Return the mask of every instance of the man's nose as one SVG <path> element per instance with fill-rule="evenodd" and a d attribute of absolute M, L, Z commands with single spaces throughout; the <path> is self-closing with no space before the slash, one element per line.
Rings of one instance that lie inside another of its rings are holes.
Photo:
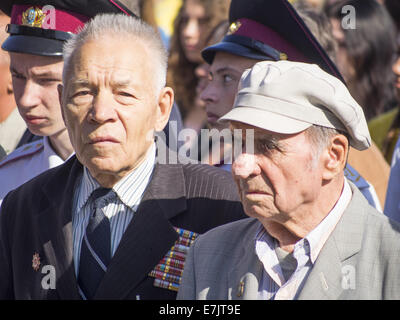
<path fill-rule="evenodd" d="M 114 107 L 112 95 L 110 94 L 99 93 L 93 100 L 93 104 L 91 109 L 89 113 L 89 120 L 99 123 L 103 123 L 109 121 L 113 121 L 117 119 L 117 115 L 116 111 Z"/>
<path fill-rule="evenodd" d="M 40 104 L 41 101 L 40 96 L 41 87 L 38 85 L 33 81 L 27 80 L 24 84 L 19 90 L 17 89 L 14 90 L 17 103 L 18 107 L 23 108 L 31 108 Z"/>
<path fill-rule="evenodd" d="M 212 83 L 209 80 L 205 87 L 200 94 L 200 99 L 206 102 L 217 102 L 218 100 L 218 96 L 217 91 Z"/>
<path fill-rule="evenodd" d="M 246 153 L 242 153 L 235 159 L 232 165 L 232 174 L 240 178 L 245 179 L 252 175 L 257 175 L 261 173 L 260 167 L 258 165 L 256 160 L 256 156 L 253 154 Z"/>

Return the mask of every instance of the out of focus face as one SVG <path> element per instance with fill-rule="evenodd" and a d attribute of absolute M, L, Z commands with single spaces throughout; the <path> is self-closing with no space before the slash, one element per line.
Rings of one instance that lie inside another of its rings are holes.
<path fill-rule="evenodd" d="M 345 35 L 342 28 L 340 20 L 335 19 L 331 19 L 332 28 L 332 32 L 333 36 L 337 42 L 338 48 L 336 54 L 336 59 L 337 65 L 339 70 L 346 82 L 350 83 L 355 76 L 355 70 L 348 56 L 347 50 L 345 44 Z"/>
<path fill-rule="evenodd" d="M 197 63 L 202 63 L 201 50 L 205 47 L 208 27 L 208 18 L 206 15 L 205 8 L 198 1 L 194 0 L 185 1 L 180 33 L 180 41 L 184 51 L 186 57 L 190 62 Z"/>
<path fill-rule="evenodd" d="M 208 122 L 211 126 L 220 130 L 227 127 L 228 125 L 217 123 L 217 120 L 231 110 L 232 108 L 237 91 L 239 82 L 243 72 L 247 69 L 252 67 L 258 60 L 246 58 L 223 52 L 217 52 L 211 65 L 209 71 L 209 81 L 199 97 L 205 102 L 208 119 Z"/>
<path fill-rule="evenodd" d="M 10 53 L 10 67 L 15 98 L 20 114 L 25 121 L 29 129 L 33 134 L 41 136 L 51 136 L 57 134 L 66 129 L 62 117 L 57 88 L 62 82 L 63 59 L 58 57 L 49 57 L 18 53 Z"/>
<path fill-rule="evenodd" d="M 63 89 L 62 100 L 64 116 L 72 144 L 78 158 L 89 170 L 94 177 L 109 176 L 116 182 L 136 167 L 143 161 L 150 146 L 153 142 L 153 132 L 162 130 L 168 119 L 170 108 L 164 112 L 168 114 L 165 121 L 160 119 L 166 115 L 159 108 L 159 95 L 155 91 L 155 83 L 154 74 L 156 70 L 152 63 L 152 56 L 141 40 L 133 39 L 125 40 L 108 37 L 104 39 L 86 42 L 74 55 L 68 73 L 68 81 Z"/>
<path fill-rule="evenodd" d="M 397 95 L 400 100 L 400 57 L 398 57 L 392 68 L 394 73 L 395 73 L 396 77 L 396 84 L 395 84 L 397 91 Z"/>
<path fill-rule="evenodd" d="M 323 165 L 321 160 L 315 161 L 313 148 L 305 131 L 295 134 L 281 134 L 261 129 L 237 122 L 232 122 L 232 129 L 242 130 L 243 144 L 250 129 L 254 129 L 254 154 L 242 152 L 234 161 L 232 168 L 232 174 L 237 185 L 242 204 L 247 215 L 251 217 L 255 217 L 264 221 L 273 221 L 282 223 L 302 211 L 305 207 L 317 201 L 321 188 Z M 246 150 L 246 145 L 242 149 Z"/>
<path fill-rule="evenodd" d="M 392 67 L 393 72 L 394 72 L 396 77 L 396 81 L 395 85 L 397 90 L 397 95 L 400 100 L 400 32 L 398 32 L 397 41 L 397 58 L 395 62 Z"/>

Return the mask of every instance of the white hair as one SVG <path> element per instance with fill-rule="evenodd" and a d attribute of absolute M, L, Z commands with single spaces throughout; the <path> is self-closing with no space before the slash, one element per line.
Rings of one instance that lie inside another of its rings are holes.
<path fill-rule="evenodd" d="M 151 62 L 155 67 L 153 74 L 155 82 L 155 91 L 157 96 L 166 83 L 167 65 L 167 51 L 158 33 L 151 26 L 139 19 L 122 14 L 100 14 L 87 23 L 79 33 L 75 35 L 64 44 L 63 52 L 64 62 L 63 81 L 65 86 L 67 79 L 67 75 L 70 69 L 71 60 L 74 55 L 87 41 L 103 39 L 106 37 L 120 37 L 124 43 L 129 37 L 143 41 L 151 56 Z"/>

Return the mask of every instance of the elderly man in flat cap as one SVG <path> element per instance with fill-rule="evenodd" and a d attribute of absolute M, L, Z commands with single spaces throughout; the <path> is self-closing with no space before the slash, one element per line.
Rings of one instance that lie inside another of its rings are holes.
<path fill-rule="evenodd" d="M 273 62 L 263 61 L 243 73 L 233 109 L 220 119 L 230 122 L 232 131 L 239 130 L 243 135 L 254 134 L 254 152 L 242 153 L 234 161 L 232 170 L 245 211 L 249 218 L 217 228 L 199 237 L 192 246 L 187 258 L 178 298 L 185 299 L 400 299 L 400 225 L 390 220 L 368 204 L 358 189 L 344 177 L 344 169 L 350 145 L 359 150 L 367 149 L 371 145 L 370 137 L 362 110 L 339 80 L 323 71 L 316 65 L 285 61 Z"/>

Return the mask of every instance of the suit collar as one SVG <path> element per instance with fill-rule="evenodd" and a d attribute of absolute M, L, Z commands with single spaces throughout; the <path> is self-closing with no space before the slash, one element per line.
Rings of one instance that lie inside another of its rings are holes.
<path fill-rule="evenodd" d="M 187 195 L 185 184 L 185 179 L 182 165 L 176 164 L 177 165 L 165 164 L 157 164 L 155 167 L 152 179 L 150 182 L 148 187 L 144 194 L 142 201 L 143 202 L 150 200 L 156 200 L 166 219 L 170 219 L 179 213 L 187 209 L 186 197 Z M 169 204 L 173 201 L 173 205 Z"/>
<path fill-rule="evenodd" d="M 364 231 L 366 215 L 365 208 L 369 205 L 363 196 L 352 183 L 349 183 L 353 194 L 353 197 L 339 222 L 324 246 L 321 251 L 311 272 L 306 280 L 305 284 L 299 295 L 299 299 L 321 299 L 325 297 L 327 299 L 337 299 L 343 291 L 342 282 L 345 272 L 346 260 L 360 251 L 362 246 L 362 239 Z M 351 235 L 351 241 L 349 241 L 349 235 Z"/>
<path fill-rule="evenodd" d="M 322 249 L 315 263 L 311 272 L 305 281 L 304 287 L 298 295 L 298 299 L 308 300 L 313 299 L 337 299 L 343 291 L 342 283 L 346 265 L 345 261 L 360 251 L 362 246 L 362 237 L 365 224 L 366 214 L 365 208 L 369 205 L 363 196 L 353 184 L 349 183 L 353 195 L 351 200 L 343 215 Z M 236 264 L 228 276 L 231 299 L 257 299 L 258 295 L 259 285 L 262 280 L 263 267 L 256 254 L 254 248 L 254 236 L 257 231 L 258 224 L 256 218 L 240 245 L 242 249 Z M 349 241 L 349 234 L 351 234 L 351 241 Z"/>
<path fill-rule="evenodd" d="M 183 170 L 182 165 L 156 165 L 153 177 L 132 220 L 124 234 L 95 297 L 97 299 L 124 299 L 147 275 L 165 255 L 178 239 L 178 235 L 169 220 L 187 209 Z"/>
<path fill-rule="evenodd" d="M 257 219 L 250 218 L 253 220 L 249 229 L 245 236 L 239 245 L 241 250 L 239 254 L 239 259 L 228 275 L 228 286 L 231 290 L 229 299 L 237 300 L 256 300 L 258 296 L 259 285 L 262 281 L 263 267 L 255 252 L 255 243 L 254 237 L 258 229 L 260 224 Z"/>
<path fill-rule="evenodd" d="M 107 272 L 99 288 L 95 298 L 100 299 L 123 299 L 136 286 L 141 282 L 173 245 L 179 237 L 169 220 L 183 211 L 187 209 L 183 169 L 181 165 L 155 165 L 153 176 L 144 194 L 141 202 L 135 215 L 124 234 Z M 56 270 L 57 280 L 56 287 L 61 299 L 80 299 L 74 267 L 73 258 L 72 220 L 73 198 L 75 187 L 83 170 L 82 166 L 74 156 L 62 166 L 56 169 L 57 173 L 42 187 L 48 204 L 42 206 L 46 208 L 36 216 L 39 234 L 46 259 Z M 60 188 L 60 181 L 68 181 Z"/>
<path fill-rule="evenodd" d="M 35 217 L 37 221 L 37 231 L 42 244 L 47 263 L 55 267 L 57 280 L 56 286 L 57 291 L 62 299 L 79 299 L 80 297 L 77 289 L 75 273 L 73 264 L 72 231 L 72 215 L 73 197 L 76 181 L 82 171 L 82 167 L 75 157 L 72 157 L 67 163 L 53 170 L 57 170 L 56 174 L 52 176 L 48 183 L 43 185 L 43 191 L 45 195 L 47 204 L 41 206 L 46 208 Z M 66 181 L 66 184 L 62 183 L 60 188 L 59 181 Z"/>

